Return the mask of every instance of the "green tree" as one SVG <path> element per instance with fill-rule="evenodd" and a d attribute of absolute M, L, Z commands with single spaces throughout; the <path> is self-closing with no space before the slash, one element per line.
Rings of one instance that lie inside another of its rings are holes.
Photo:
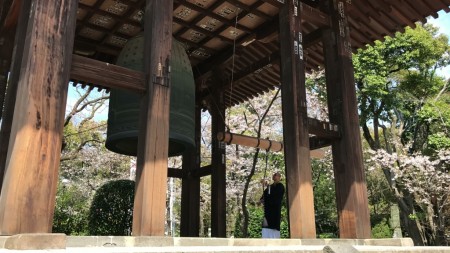
<path fill-rule="evenodd" d="M 331 161 L 331 153 L 328 152 L 327 156 L 322 159 L 312 159 L 312 173 L 314 197 L 314 203 L 316 228 L 316 232 L 319 238 L 334 238 L 338 237 L 337 211 L 336 206 L 336 199 L 334 184 L 334 176 Z"/>
<path fill-rule="evenodd" d="M 56 203 L 54 215 L 53 230 L 52 228 L 53 233 L 64 233 L 68 235 L 87 235 L 87 217 L 90 197 L 85 195 L 86 193 L 77 187 L 72 185 L 68 185 L 60 184 L 57 191 Z"/>
<path fill-rule="evenodd" d="M 89 234 L 94 235 L 130 235 L 132 230 L 132 222 L 134 198 L 134 191 L 135 185 L 134 181 L 128 180 L 114 180 L 106 183 L 96 191 L 93 201 L 89 210 L 88 227 Z"/>
<path fill-rule="evenodd" d="M 425 195 L 420 195 L 407 187 L 408 175 L 402 174 L 403 178 L 398 177 L 397 168 L 420 168 L 429 170 L 430 166 L 420 165 L 408 166 L 421 155 L 429 155 L 431 160 L 438 159 L 441 151 L 449 148 L 448 118 L 444 118 L 449 114 L 448 83 L 444 79 L 436 74 L 436 69 L 449 65 L 449 52 L 448 37 L 439 34 L 437 29 L 430 25 L 418 25 L 415 29 L 407 28 L 404 33 L 397 33 L 394 38 L 386 37 L 384 42 L 377 41 L 374 45 L 358 51 L 354 58 L 355 77 L 358 93 L 360 116 L 360 121 L 363 131 L 363 136 L 373 151 L 385 151 L 389 154 L 403 159 L 396 159 L 394 163 L 379 162 L 389 185 L 401 210 L 403 227 L 417 245 L 439 245 L 443 243 L 438 231 L 427 224 L 437 224 L 434 217 L 440 217 L 441 206 L 432 205 L 421 205 Z"/>
<path fill-rule="evenodd" d="M 97 121 L 93 118 L 99 110 L 104 106 L 108 97 L 105 93 L 95 93 L 92 88 L 83 89 L 79 87 L 74 90 L 78 93 L 78 98 L 66 114 L 63 136 L 63 144 L 61 148 L 61 156 L 58 191 L 57 194 L 53 227 L 53 232 L 60 232 L 68 234 L 87 234 L 87 220 L 89 207 L 95 192 L 102 184 L 110 180 L 128 178 L 132 158 L 116 154 L 109 151 L 104 147 L 106 132 L 106 121 Z"/>

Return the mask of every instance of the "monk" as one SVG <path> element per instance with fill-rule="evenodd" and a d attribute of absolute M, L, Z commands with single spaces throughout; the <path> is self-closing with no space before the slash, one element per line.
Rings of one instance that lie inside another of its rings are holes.
<path fill-rule="evenodd" d="M 264 186 L 267 186 L 260 200 L 264 207 L 264 218 L 262 226 L 262 238 L 280 238 L 281 207 L 285 189 L 282 183 L 280 183 L 281 179 L 281 175 L 278 171 L 272 175 L 273 183 L 269 186 L 267 181 L 263 181 Z"/>

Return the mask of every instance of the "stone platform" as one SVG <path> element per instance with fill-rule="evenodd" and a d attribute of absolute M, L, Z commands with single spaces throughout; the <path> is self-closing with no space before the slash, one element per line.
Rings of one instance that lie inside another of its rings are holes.
<path fill-rule="evenodd" d="M 115 236 L 66 236 L 62 234 L 23 234 L 19 235 L 0 237 L 0 252 L 34 252 L 48 252 L 61 253 L 66 252 L 75 253 L 117 253 L 121 252 L 134 253 L 158 252 L 165 253 L 198 252 L 206 253 L 257 252 L 267 253 L 271 252 L 314 253 L 320 252 L 331 253 L 384 252 L 382 253 L 421 252 L 450 253 L 450 247 L 415 247 L 410 238 L 394 239 L 248 239 L 226 238 L 206 238 L 150 237 Z"/>

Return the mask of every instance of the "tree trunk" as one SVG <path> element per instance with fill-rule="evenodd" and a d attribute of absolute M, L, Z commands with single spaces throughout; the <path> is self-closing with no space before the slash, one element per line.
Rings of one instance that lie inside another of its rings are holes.
<path fill-rule="evenodd" d="M 244 217 L 243 228 L 242 227 L 243 233 L 243 237 L 246 238 L 248 237 L 248 235 L 249 213 L 247 207 L 246 208 L 248 190 L 249 186 L 254 174 L 255 174 L 256 165 L 258 161 L 258 158 L 260 149 L 258 148 L 255 153 L 253 157 L 253 161 L 251 170 L 249 174 L 246 179 L 243 196 L 242 199 L 242 208 Z M 257 136 L 260 136 L 259 132 Z"/>

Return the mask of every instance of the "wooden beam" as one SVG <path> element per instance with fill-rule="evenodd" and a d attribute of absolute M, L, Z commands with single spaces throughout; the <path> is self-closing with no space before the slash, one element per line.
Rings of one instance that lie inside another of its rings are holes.
<path fill-rule="evenodd" d="M 212 174 L 212 167 L 211 165 L 207 165 L 202 167 L 201 167 L 193 171 L 192 170 L 193 175 L 200 178 L 201 177 L 208 176 Z"/>
<path fill-rule="evenodd" d="M 0 132 L 0 186 L 2 186 L 4 175 L 6 171 L 6 164 L 7 156 L 15 105 L 18 81 L 19 80 L 21 63 L 23 52 L 28 19 L 25 15 L 19 13 L 29 12 L 29 4 L 25 10 L 20 1 L 16 0 L 17 1 L 7 1 L 3 2 L 2 7 L 5 7 L 5 13 L 2 13 L 2 21 L 5 21 L 1 31 L 4 42 L 1 49 L 1 62 L 2 73 L 4 84 L 1 89 L 4 96 L 2 103 L 2 109 L 1 118 L 2 122 Z M 8 81 L 8 85 L 6 85 L 6 81 Z"/>
<path fill-rule="evenodd" d="M 318 137 L 335 139 L 340 137 L 338 125 L 328 122 L 322 121 L 312 118 L 308 118 L 308 125 L 309 133 L 318 136 Z"/>
<path fill-rule="evenodd" d="M 233 20 L 230 20 L 218 14 L 213 10 L 207 9 L 205 9 L 193 3 L 189 2 L 186 0 L 173 0 L 185 6 L 190 9 L 197 11 L 197 12 L 206 14 L 207 16 L 215 19 L 231 27 L 237 26 L 236 27 L 236 28 L 247 33 L 252 33 L 253 31 L 249 28 L 240 24 L 235 24 Z"/>
<path fill-rule="evenodd" d="M 300 3 L 300 9 L 302 13 L 301 18 L 305 21 L 316 25 L 319 27 L 328 27 L 330 26 L 330 22 L 329 15 L 323 12 L 317 8 L 315 8 L 305 3 Z"/>
<path fill-rule="evenodd" d="M 306 22 L 314 24 L 320 27 L 323 26 L 329 26 L 330 22 L 329 19 L 329 15 L 323 12 L 314 6 L 313 6 L 311 1 L 306 1 L 304 0 L 302 1 L 299 0 L 295 2 L 298 3 L 297 10 L 294 11 L 302 11 L 301 20 L 307 21 Z M 272 5 L 276 7 L 281 8 L 286 4 L 289 3 L 289 0 L 263 0 L 263 1 Z"/>
<path fill-rule="evenodd" d="M 8 76 L 10 72 L 12 53 L 13 53 L 16 29 L 8 29 L 7 31 L 3 30 L 2 35 L 0 39 L 3 43 L 0 48 L 0 118 L 2 121 L 0 132 L 0 192 L 1 189 L 6 168 L 5 166 L 11 128 L 13 114 L 17 87 L 17 83 L 8 82 Z"/>
<path fill-rule="evenodd" d="M 6 172 L 0 199 L 0 235 L 10 235 L 22 233 L 50 233 L 52 228 L 53 216 L 58 178 L 59 161 L 69 76 L 76 20 L 77 1 L 67 0 L 54 0 L 42 1 L 32 0 L 25 1 L 21 16 L 28 20 L 26 33 L 21 33 L 20 39 L 24 40 L 23 55 L 20 59 L 14 58 L 20 62 L 20 75 L 18 83 L 17 96 L 6 165 Z M 21 22 L 20 26 L 27 25 Z"/>
<path fill-rule="evenodd" d="M 324 31 L 323 37 L 328 105 L 330 122 L 340 126 L 341 138 L 333 142 L 332 148 L 336 190 L 336 199 L 339 218 L 339 228 L 340 238 L 352 238 L 357 239 L 370 238 L 371 232 L 365 179 L 359 125 L 357 102 L 354 81 L 354 73 L 352 63 L 352 51 L 350 47 L 350 36 L 347 26 L 347 5 L 345 0 L 327 0 L 324 8 L 328 9 L 331 16 L 332 29 Z"/>
<path fill-rule="evenodd" d="M 168 170 L 167 177 L 176 178 L 182 179 L 185 175 L 184 171 L 182 169 L 176 168 L 168 168 Z"/>
<path fill-rule="evenodd" d="M 73 59 L 70 78 L 78 81 L 82 81 L 86 83 L 94 84 L 102 86 L 102 87 L 122 89 L 138 93 L 144 93 L 146 89 L 143 72 L 133 70 L 115 65 L 76 55 L 72 55 Z"/>
<path fill-rule="evenodd" d="M 312 136 L 308 138 L 310 139 L 309 140 L 310 150 L 313 150 L 322 148 L 327 147 L 332 145 L 333 141 L 334 140 L 328 139 L 320 138 L 316 136 Z"/>
<path fill-rule="evenodd" d="M 212 154 L 211 164 L 212 168 L 211 183 L 211 237 L 226 237 L 226 182 L 225 143 L 220 142 L 215 137 L 220 132 L 225 132 L 225 108 L 223 92 L 216 88 L 213 89 L 213 98 L 215 101 L 216 106 L 212 106 L 210 112 L 211 116 Z M 223 82 L 223 71 L 218 69 L 214 74 L 215 82 L 219 83 Z"/>
<path fill-rule="evenodd" d="M 14 46 L 14 40 L 16 32 L 15 28 L 11 29 L 0 29 L 0 106 L 0 119 L 2 118 L 2 114 L 3 110 L 2 105 L 4 105 L 7 83 L 7 79 L 10 71 L 12 55 Z"/>
<path fill-rule="evenodd" d="M 172 41 L 172 28 L 173 0 L 146 0 L 144 23 L 145 31 L 144 47 L 145 85 L 147 91 L 141 99 L 140 116 L 141 120 L 139 128 L 137 158 L 136 189 L 135 194 L 133 220 L 133 236 L 163 236 L 165 229 L 165 221 L 167 178 L 169 130 L 170 83 L 170 56 Z"/>
<path fill-rule="evenodd" d="M 201 160 L 201 108 L 198 103 L 196 103 L 195 112 L 195 134 L 194 138 L 195 142 L 195 148 L 187 150 L 183 155 L 183 170 L 186 171 L 186 175 L 182 180 L 181 207 L 180 237 L 198 237 L 200 229 L 200 177 L 194 173 L 200 168 Z"/>
<path fill-rule="evenodd" d="M 17 26 L 17 22 L 18 22 L 21 5 L 22 4 L 22 0 L 4 0 L 0 5 L 0 29 L 13 29 Z"/>
<path fill-rule="evenodd" d="M 100 15 L 109 17 L 109 16 L 113 17 L 116 22 L 131 24 L 131 25 L 139 27 L 141 26 L 141 23 L 139 21 L 129 18 L 129 17 L 116 14 L 102 9 L 98 9 L 94 8 L 93 7 L 86 4 L 80 3 L 79 6 L 80 9 L 82 9 L 96 13 Z"/>
<path fill-rule="evenodd" d="M 291 238 L 316 238 L 312 179 L 311 172 L 308 124 L 305 77 L 304 48 L 303 48 L 301 20 L 303 13 L 299 7 L 298 1 L 287 1 L 280 9 L 280 32 L 279 39 L 280 43 L 281 61 L 282 101 L 283 131 L 285 151 L 286 177 L 289 212 L 289 226 Z"/>
<path fill-rule="evenodd" d="M 229 144 L 234 144 L 249 147 L 259 148 L 264 150 L 268 150 L 274 152 L 283 152 L 283 145 L 281 142 L 265 139 L 248 136 L 227 132 L 225 133 L 221 132 L 217 134 L 217 139 L 222 142 Z M 323 158 L 324 154 L 321 150 L 315 150 L 311 149 L 310 154 L 310 158 Z"/>
<path fill-rule="evenodd" d="M 103 44 L 103 45 L 98 44 L 98 42 L 94 41 L 95 40 L 85 38 L 77 37 L 75 40 L 75 44 L 74 53 L 81 55 L 94 55 L 96 52 L 99 53 L 110 55 L 115 57 L 119 55 L 121 50 L 121 48 L 114 46 L 108 44 L 108 45 Z"/>
<path fill-rule="evenodd" d="M 270 55 L 259 60 L 249 65 L 241 71 L 234 74 L 233 85 L 236 85 L 239 81 L 252 74 L 256 71 L 270 64 L 274 64 L 279 62 L 280 58 L 280 51 L 275 51 Z M 311 32 L 304 36 L 304 50 L 318 42 L 320 42 L 322 34 L 323 29 L 320 28 Z M 200 99 L 209 99 L 211 94 L 209 89 L 206 89 L 199 95 Z M 232 85 L 229 83 L 224 83 L 224 86 L 220 88 L 223 90 L 229 89 Z M 202 76 L 204 75 L 199 75 Z M 238 86 L 233 86 L 236 87 Z"/>
<path fill-rule="evenodd" d="M 215 37 L 219 38 L 220 40 L 227 43 L 231 45 L 233 45 L 234 41 L 226 37 L 221 35 L 222 34 L 217 34 L 208 30 L 205 28 L 200 27 L 195 24 L 193 24 L 189 22 L 187 22 L 182 19 L 175 17 L 174 18 L 174 22 L 182 26 L 187 29 L 191 29 L 205 35 L 206 36 L 208 36 L 212 38 Z"/>
<path fill-rule="evenodd" d="M 77 55 L 73 55 L 73 60 L 71 72 L 71 79 L 101 86 L 107 88 L 117 88 L 139 93 L 145 92 L 144 81 L 144 73 L 115 65 Z M 236 82 L 259 69 L 269 64 L 272 64 L 278 61 L 280 52 L 276 51 L 269 56 L 262 59 L 250 65 L 242 71 L 235 74 L 235 82 Z M 308 47 L 317 41 L 318 36 L 316 35 L 322 33 L 322 28 L 305 35 L 304 42 L 305 48 Z M 209 90 L 206 91 L 198 95 L 203 99 L 207 98 L 210 94 Z M 222 89 L 229 88 L 230 84 L 226 82 Z"/>
<path fill-rule="evenodd" d="M 245 4 L 240 1 L 236 0 L 226 0 L 226 1 L 239 8 L 246 11 L 246 12 L 250 13 L 259 17 L 267 20 L 271 20 L 272 18 L 273 17 L 261 11 L 256 8 L 250 8 L 252 7 Z M 259 5 L 261 5 L 260 3 Z"/>
<path fill-rule="evenodd" d="M 180 233 L 180 237 L 198 237 L 200 228 L 200 177 L 195 176 L 193 172 L 197 169 L 193 168 L 185 168 L 193 165 L 197 166 L 196 157 L 197 159 L 195 150 L 188 150 L 183 156 L 183 168 L 186 172 L 186 176 L 182 180 L 181 204 Z"/>
<path fill-rule="evenodd" d="M 222 52 L 213 57 L 211 57 L 203 62 L 197 65 L 193 68 L 194 72 L 194 79 L 197 81 L 202 79 L 210 75 L 214 67 L 220 67 L 226 64 L 230 59 L 231 61 L 234 51 L 232 46 L 222 50 Z M 271 30 L 270 27 L 277 27 L 278 22 L 275 16 L 275 18 L 266 22 L 254 31 L 251 31 L 249 35 L 240 38 L 236 40 L 236 44 L 238 45 L 242 44 L 247 45 L 251 43 L 256 39 L 262 39 L 269 35 L 267 35 L 267 30 Z"/>
<path fill-rule="evenodd" d="M 283 145 L 281 142 L 249 136 L 242 135 L 229 132 L 219 132 L 217 135 L 217 139 L 222 142 L 229 144 L 234 144 L 243 146 L 250 147 L 258 148 L 275 152 L 279 152 L 283 151 Z"/>

